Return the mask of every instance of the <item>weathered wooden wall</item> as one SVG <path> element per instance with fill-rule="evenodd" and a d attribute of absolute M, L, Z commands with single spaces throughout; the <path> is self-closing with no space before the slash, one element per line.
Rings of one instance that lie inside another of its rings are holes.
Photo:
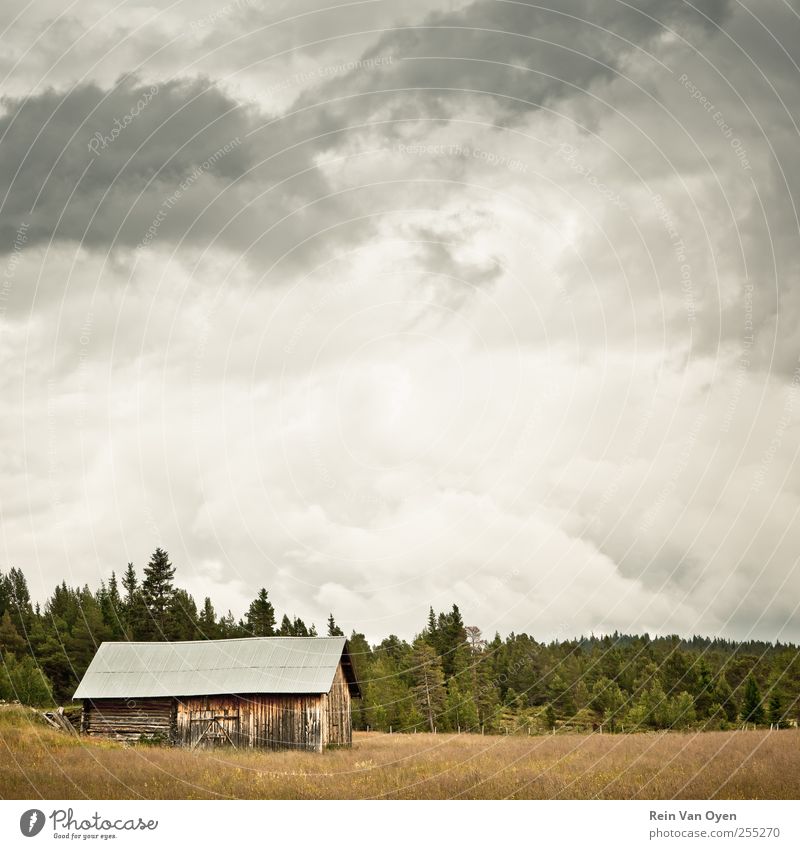
<path fill-rule="evenodd" d="M 81 729 L 85 734 L 109 736 L 128 741 L 139 741 L 142 737 L 161 738 L 167 741 L 174 740 L 176 717 L 176 707 L 175 700 L 170 698 L 145 698 L 141 699 L 104 699 L 84 701 Z"/>
<path fill-rule="evenodd" d="M 324 744 L 322 733 L 322 701 L 326 696 L 314 695 L 279 695 L 254 694 L 186 697 L 179 698 L 177 708 L 177 742 L 182 745 L 195 746 L 233 745 L 239 748 L 298 749 L 321 750 Z"/>
<path fill-rule="evenodd" d="M 340 663 L 337 669 L 330 692 L 322 696 L 323 726 L 323 746 L 348 746 L 352 745 L 351 698 L 349 688 Z"/>
<path fill-rule="evenodd" d="M 134 741 L 143 737 L 161 737 L 170 742 L 189 747 L 231 745 L 240 748 L 300 749 L 321 751 L 325 746 L 349 746 L 352 742 L 350 691 L 341 664 L 338 665 L 330 692 L 318 695 L 288 695 L 250 694 L 119 700 L 84 701 L 82 729 L 86 734 L 99 734 Z"/>

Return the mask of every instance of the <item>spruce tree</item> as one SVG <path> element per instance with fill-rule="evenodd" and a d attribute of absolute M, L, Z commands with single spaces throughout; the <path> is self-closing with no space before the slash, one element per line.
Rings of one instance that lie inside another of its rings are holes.
<path fill-rule="evenodd" d="M 134 564 L 129 562 L 123 575 L 122 582 L 123 589 L 125 593 L 124 602 L 127 606 L 131 606 L 138 588 L 138 579 L 136 575 Z"/>
<path fill-rule="evenodd" d="M 206 639 L 216 639 L 219 635 L 219 628 L 216 613 L 212 603 L 210 597 L 205 597 L 203 607 L 198 618 L 198 622 L 201 638 Z"/>
<path fill-rule="evenodd" d="M 335 622 L 334 617 L 332 613 L 330 613 L 327 623 L 327 636 L 344 636 L 344 633 Z"/>
<path fill-rule="evenodd" d="M 19 633 L 14 623 L 8 610 L 5 610 L 0 618 L 0 651 L 4 659 L 12 655 L 21 657 L 25 651 L 26 647 L 26 642 Z"/>
<path fill-rule="evenodd" d="M 275 627 L 276 621 L 274 608 L 268 597 L 268 591 L 262 587 L 257 596 L 251 603 L 245 617 L 245 627 L 252 636 L 265 637 L 275 635 Z"/>
<path fill-rule="evenodd" d="M 20 634 L 25 638 L 32 621 L 33 613 L 30 596 L 26 579 L 23 573 L 20 569 L 12 567 L 7 576 L 7 590 L 10 597 L 10 608 L 14 624 Z"/>
<path fill-rule="evenodd" d="M 744 694 L 741 711 L 741 715 L 742 721 L 746 723 L 750 722 L 756 725 L 763 723 L 764 717 L 764 710 L 762 702 L 762 697 L 756 681 L 751 672 L 748 676 L 745 683 Z"/>
<path fill-rule="evenodd" d="M 779 693 L 773 689 L 769 699 L 769 711 L 768 716 L 770 724 L 780 728 L 785 727 L 782 701 Z"/>
<path fill-rule="evenodd" d="M 444 677 L 440 658 L 427 642 L 419 638 L 415 643 L 411 659 L 411 673 L 414 684 L 413 691 L 418 708 L 425 718 L 431 732 L 435 730 L 439 718 L 443 713 L 446 701 L 446 691 L 444 683 Z"/>
<path fill-rule="evenodd" d="M 165 637 L 177 640 L 193 640 L 203 638 L 199 631 L 197 606 L 192 596 L 185 589 L 179 588 L 174 591 L 169 605 L 167 618 L 169 630 Z"/>
<path fill-rule="evenodd" d="M 168 553 L 159 547 L 154 552 L 145 568 L 141 592 L 148 619 L 143 630 L 146 639 L 157 640 L 169 639 L 174 631 L 172 617 L 172 605 L 175 594 L 173 581 L 175 570 L 169 560 Z"/>
<path fill-rule="evenodd" d="M 75 679 L 74 684 L 78 682 L 96 653 L 97 649 L 102 642 L 111 638 L 111 630 L 104 621 L 100 606 L 87 587 L 81 593 L 79 598 L 80 606 L 80 615 L 71 635 L 67 638 L 66 645 L 67 652 Z"/>

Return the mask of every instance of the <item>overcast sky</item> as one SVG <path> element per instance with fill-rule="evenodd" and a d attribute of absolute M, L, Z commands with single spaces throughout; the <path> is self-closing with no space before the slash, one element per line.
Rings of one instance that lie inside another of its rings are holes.
<path fill-rule="evenodd" d="M 262 585 L 278 609 L 322 625 L 331 609 L 344 629 L 413 637 L 428 611 L 459 603 L 468 624 L 547 639 L 620 630 L 798 640 L 800 589 L 800 217 L 800 3 L 783 1 L 567 0 L 537 5 L 501 0 L 384 2 L 133 0 L 5 0 L 0 8 L 0 364 L 0 569 L 22 567 L 40 600 L 60 581 L 94 586 L 131 560 L 141 569 L 156 545 L 169 550 L 180 585 L 239 616 Z"/>

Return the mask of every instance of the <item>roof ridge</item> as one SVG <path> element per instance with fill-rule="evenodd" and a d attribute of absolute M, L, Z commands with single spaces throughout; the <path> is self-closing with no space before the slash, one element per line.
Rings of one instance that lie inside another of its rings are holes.
<path fill-rule="evenodd" d="M 108 640 L 103 641 L 100 645 L 143 645 L 152 646 L 159 645 L 214 644 L 228 642 L 245 642 L 275 640 L 313 640 L 317 641 L 328 640 L 347 640 L 342 636 L 277 636 L 239 637 L 222 638 L 216 639 L 144 641 Z"/>

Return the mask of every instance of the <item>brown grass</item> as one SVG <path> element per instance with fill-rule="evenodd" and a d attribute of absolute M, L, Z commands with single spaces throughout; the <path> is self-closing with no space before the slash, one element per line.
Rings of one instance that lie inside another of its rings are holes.
<path fill-rule="evenodd" d="M 534 737 L 499 737 L 467 735 L 416 735 L 356 734 L 353 749 L 323 753 L 264 753 L 232 750 L 196 751 L 141 746 L 125 747 L 115 743 L 73 738 L 42 725 L 32 713 L 8 708 L 0 710 L 0 796 L 6 799 L 37 798 L 53 799 L 292 798 L 356 799 L 365 798 L 490 798 L 580 799 L 759 798 L 799 799 L 800 795 L 800 730 L 619 735 L 573 735 Z"/>

